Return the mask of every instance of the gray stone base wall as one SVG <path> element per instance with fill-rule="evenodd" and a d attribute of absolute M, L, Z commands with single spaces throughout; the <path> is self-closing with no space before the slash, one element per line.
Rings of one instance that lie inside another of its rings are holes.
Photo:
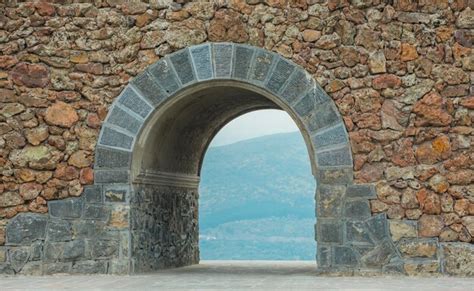
<path fill-rule="evenodd" d="M 149 185 L 135 185 L 134 194 L 130 204 L 131 242 L 131 248 L 132 264 L 134 273 L 146 272 L 171 267 L 178 267 L 199 263 L 199 241 L 198 218 L 198 189 L 167 186 Z"/>

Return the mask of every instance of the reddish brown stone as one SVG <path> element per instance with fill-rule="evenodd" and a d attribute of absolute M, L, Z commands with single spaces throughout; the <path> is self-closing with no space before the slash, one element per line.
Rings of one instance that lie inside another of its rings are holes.
<path fill-rule="evenodd" d="M 469 200 L 467 199 L 459 199 L 455 201 L 454 208 L 455 213 L 462 217 L 463 216 L 465 216 L 469 214 Z"/>
<path fill-rule="evenodd" d="M 426 189 L 421 189 L 421 190 L 417 192 L 417 198 L 420 204 L 420 206 L 423 212 L 427 214 L 440 214 L 441 212 L 441 203 L 439 195 L 433 192 Z"/>
<path fill-rule="evenodd" d="M 313 42 L 319 39 L 321 35 L 321 32 L 316 30 L 307 29 L 302 32 L 302 34 L 303 40 L 307 42 Z"/>
<path fill-rule="evenodd" d="M 414 105 L 413 112 L 417 113 L 416 126 L 426 126 L 430 125 L 437 126 L 445 126 L 450 124 L 452 120 L 452 116 L 447 112 L 446 108 L 447 104 L 445 99 L 438 94 L 433 92 L 427 94 L 419 101 Z"/>
<path fill-rule="evenodd" d="M 412 45 L 407 43 L 402 43 L 401 48 L 401 53 L 400 57 L 401 61 L 409 61 L 414 60 L 418 58 L 418 54 L 415 46 Z"/>
<path fill-rule="evenodd" d="M 465 170 L 461 170 L 457 172 L 450 172 L 446 174 L 447 179 L 450 184 L 459 185 L 468 185 L 474 181 L 474 170 L 471 170 L 467 169 Z"/>
<path fill-rule="evenodd" d="M 16 65 L 10 73 L 11 78 L 15 84 L 32 88 L 37 87 L 45 88 L 49 84 L 50 80 L 49 71 L 47 67 L 43 65 L 23 63 L 25 62 Z"/>
<path fill-rule="evenodd" d="M 55 13 L 55 8 L 52 4 L 45 1 L 39 1 L 35 3 L 36 12 L 37 11 L 39 15 L 44 16 L 53 16 Z"/>
<path fill-rule="evenodd" d="M 216 12 L 213 20 L 209 24 L 208 34 L 210 41 L 228 41 L 240 43 L 240 42 L 244 42 L 249 39 L 247 32 L 241 18 L 240 14 L 231 10 L 224 9 Z"/>
<path fill-rule="evenodd" d="M 419 230 L 418 232 L 421 237 L 436 237 L 440 235 L 442 230 L 444 226 L 443 218 L 439 215 L 433 215 L 423 214 L 419 220 Z"/>
<path fill-rule="evenodd" d="M 60 179 L 69 181 L 70 180 L 77 179 L 79 176 L 79 172 L 75 167 L 71 166 L 69 166 L 65 163 L 61 163 L 60 165 L 59 163 L 54 173 L 54 177 Z"/>
<path fill-rule="evenodd" d="M 82 168 L 80 172 L 80 183 L 84 185 L 93 184 L 94 180 L 94 176 L 93 169 L 91 168 Z"/>
<path fill-rule="evenodd" d="M 39 195 L 42 190 L 42 185 L 35 183 L 24 183 L 26 184 L 21 184 L 19 188 L 19 192 L 20 194 L 24 200 L 30 200 L 34 199 Z"/>
<path fill-rule="evenodd" d="M 7 69 L 12 67 L 18 63 L 18 59 L 14 56 L 2 55 L 0 57 L 0 69 Z"/>
<path fill-rule="evenodd" d="M 66 103 L 59 101 L 47 108 L 45 116 L 45 120 L 50 124 L 68 128 L 75 124 L 79 118 L 76 112 L 73 107 Z"/>
<path fill-rule="evenodd" d="M 401 167 L 405 167 L 408 166 L 413 165 L 417 162 L 416 161 L 415 155 L 413 149 L 413 143 L 411 139 L 402 139 L 398 144 L 394 154 L 391 159 L 394 164 Z"/>
<path fill-rule="evenodd" d="M 80 150 L 71 155 L 68 161 L 69 165 L 76 166 L 74 167 L 81 168 L 88 167 L 91 163 L 92 162 L 92 158 L 90 157 L 86 151 Z"/>
<path fill-rule="evenodd" d="M 103 65 L 100 63 L 87 63 L 83 64 L 79 63 L 75 65 L 75 69 L 79 71 L 96 75 L 101 75 L 103 72 Z"/>
<path fill-rule="evenodd" d="M 372 85 L 374 89 L 396 88 L 400 87 L 401 83 L 401 82 L 400 78 L 395 75 L 391 74 L 385 74 L 375 77 L 372 81 Z"/>
<path fill-rule="evenodd" d="M 470 97 L 463 98 L 461 102 L 461 104 L 462 106 L 467 108 L 470 109 L 474 109 L 474 96 L 468 96 Z"/>

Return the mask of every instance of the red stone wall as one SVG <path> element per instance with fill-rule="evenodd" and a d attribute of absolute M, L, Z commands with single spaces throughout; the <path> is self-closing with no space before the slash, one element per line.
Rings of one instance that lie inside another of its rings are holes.
<path fill-rule="evenodd" d="M 80 195 L 84 185 L 93 183 L 93 154 L 101 122 L 106 116 L 108 106 L 132 77 L 164 55 L 181 48 L 206 41 L 225 41 L 246 43 L 275 51 L 307 68 L 333 98 L 344 118 L 352 143 L 357 181 L 377 183 L 378 199 L 371 202 L 373 212 L 386 212 L 389 218 L 419 221 L 419 236 L 439 237 L 441 241 L 473 242 L 474 232 L 474 85 L 474 55 L 472 45 L 474 38 L 474 2 L 470 0 L 262 0 L 201 2 L 156 0 L 141 2 L 114 0 L 79 1 L 63 0 L 40 2 L 7 0 L 0 3 L 0 246 L 4 241 L 4 224 L 19 212 L 46 212 L 48 200 Z"/>

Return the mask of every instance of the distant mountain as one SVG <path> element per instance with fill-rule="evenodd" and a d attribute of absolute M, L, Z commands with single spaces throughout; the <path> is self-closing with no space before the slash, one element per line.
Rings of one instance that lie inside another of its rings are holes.
<path fill-rule="evenodd" d="M 228 145 L 209 148 L 204 160 L 201 176 L 200 195 L 200 238 L 202 259 L 250 259 L 313 260 L 315 255 L 314 229 L 315 217 L 314 203 L 315 183 L 311 171 L 308 153 L 300 132 L 294 132 L 260 137 Z"/>

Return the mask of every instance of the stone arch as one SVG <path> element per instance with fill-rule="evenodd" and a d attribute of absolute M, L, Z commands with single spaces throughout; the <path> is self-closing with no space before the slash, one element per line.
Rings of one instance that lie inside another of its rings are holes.
<path fill-rule="evenodd" d="M 47 229 L 42 235 L 42 242 L 46 249 L 56 242 L 49 241 L 48 230 L 53 223 L 71 223 L 77 235 L 67 243 L 54 245 L 62 251 L 63 257 L 43 260 L 44 264 L 69 263 L 67 271 L 74 271 L 74 266 L 84 265 L 95 273 L 134 273 L 155 270 L 160 268 L 193 264 L 199 261 L 197 216 L 199 175 L 202 159 L 208 145 L 215 133 L 228 121 L 246 112 L 263 108 L 278 108 L 286 111 L 294 120 L 305 138 L 314 176 L 317 181 L 316 208 L 318 219 L 316 227 L 318 269 L 323 272 L 369 270 L 400 271 L 402 263 L 389 234 L 385 214 L 371 216 L 369 199 L 376 198 L 374 185 L 353 184 L 353 164 L 350 143 L 343 121 L 333 101 L 304 69 L 277 54 L 252 46 L 229 43 L 206 43 L 180 50 L 163 58 L 133 79 L 114 102 L 102 127 L 95 153 L 95 184 L 85 189 L 84 197 L 49 202 L 49 215 L 44 224 Z M 14 238 L 13 230 L 7 232 L 7 241 L 22 245 L 22 238 Z M 67 249 L 75 247 L 84 250 L 73 257 L 64 255 Z M 32 217 L 19 215 L 9 224 L 13 228 L 19 223 Z M 84 245 L 70 246 L 75 241 L 82 241 Z"/>

